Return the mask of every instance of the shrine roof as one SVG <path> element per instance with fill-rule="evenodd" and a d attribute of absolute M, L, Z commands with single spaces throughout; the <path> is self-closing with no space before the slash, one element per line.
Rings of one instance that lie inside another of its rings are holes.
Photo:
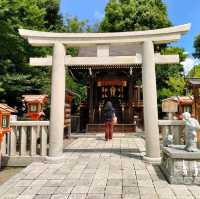
<path fill-rule="evenodd" d="M 183 104 L 181 105 L 188 104 L 192 104 L 194 99 L 194 97 L 192 96 L 173 96 L 165 99 L 161 101 L 164 101 L 162 102 L 167 101 L 174 101 L 178 103 L 179 104 Z"/>
<path fill-rule="evenodd" d="M 99 64 L 94 65 L 90 66 L 92 65 L 85 65 L 84 63 L 84 65 L 80 63 L 79 65 L 70 65 L 70 68 L 73 69 L 78 69 L 82 70 L 92 68 L 92 70 L 97 70 L 112 69 L 131 69 L 129 68 L 136 69 L 142 69 L 141 65 L 129 64 L 114 64 L 116 65 L 110 64 L 111 65 L 106 64 L 98 65 Z"/>
<path fill-rule="evenodd" d="M 24 95 L 22 96 L 24 101 L 30 103 L 44 103 L 48 101 L 48 95 Z"/>
<path fill-rule="evenodd" d="M 200 89 L 200 78 L 189 78 L 187 81 L 187 85 L 190 87 L 199 87 Z"/>
<path fill-rule="evenodd" d="M 141 48 L 141 44 L 133 43 L 129 44 L 113 44 L 109 46 L 109 56 L 132 56 L 138 54 L 142 54 Z M 78 57 L 96 57 L 97 55 L 97 50 L 96 46 L 84 46 L 79 48 Z"/>
<path fill-rule="evenodd" d="M 0 112 L 7 112 L 5 113 L 9 112 L 13 113 L 17 113 L 17 110 L 11 107 L 4 103 L 0 103 Z"/>
<path fill-rule="evenodd" d="M 110 45 L 109 50 L 109 57 L 114 59 L 115 61 L 117 58 L 113 56 L 136 56 L 136 55 L 141 57 L 141 44 L 120 44 L 116 45 Z M 116 68 L 128 68 L 132 67 L 137 68 L 141 68 L 141 64 L 134 64 L 128 63 L 124 63 L 123 64 L 124 60 L 115 64 L 114 63 L 108 64 L 109 63 L 102 64 L 104 63 L 106 58 L 105 57 L 103 61 L 103 58 L 99 64 L 96 60 L 92 64 L 92 68 L 95 69 L 105 69 L 111 68 L 109 69 Z M 92 57 L 97 57 L 97 47 L 95 46 L 84 46 L 79 48 L 78 57 L 82 57 L 82 58 L 86 57 L 92 59 L 94 58 Z M 73 69 L 86 69 L 89 67 L 91 67 L 91 65 L 87 64 L 83 64 L 83 62 L 80 62 L 79 65 L 75 63 L 76 64 L 68 65 Z"/>

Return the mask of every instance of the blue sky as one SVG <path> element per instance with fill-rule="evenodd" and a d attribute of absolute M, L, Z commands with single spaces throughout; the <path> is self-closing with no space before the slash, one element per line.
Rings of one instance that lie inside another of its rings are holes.
<path fill-rule="evenodd" d="M 180 25 L 186 23 L 190 23 L 192 24 L 192 28 L 188 34 L 186 35 L 177 43 L 174 45 L 185 48 L 186 52 L 187 52 L 191 55 L 194 51 L 193 46 L 194 37 L 199 33 L 200 33 L 200 0 L 162 0 L 166 3 L 168 10 L 169 17 L 173 24 L 176 25 Z M 61 4 L 60 9 L 62 14 L 64 15 L 68 14 L 73 16 L 77 16 L 80 19 L 89 19 L 90 23 L 93 23 L 102 19 L 104 15 L 104 9 L 108 1 L 109 0 L 61 0 Z M 187 65 L 193 65 L 198 62 L 198 60 L 194 60 L 191 56 L 185 61 L 188 61 Z M 188 66 L 188 68 L 190 67 L 192 66 Z"/>

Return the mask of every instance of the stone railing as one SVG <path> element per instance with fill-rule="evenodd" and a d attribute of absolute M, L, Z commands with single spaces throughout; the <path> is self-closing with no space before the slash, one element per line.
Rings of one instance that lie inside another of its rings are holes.
<path fill-rule="evenodd" d="M 185 125 L 183 120 L 159 120 L 159 126 L 162 137 L 163 140 L 167 135 L 172 134 L 173 136 L 173 144 L 183 144 L 184 132 L 184 127 Z"/>
<path fill-rule="evenodd" d="M 3 162 L 1 162 L 5 165 L 12 166 L 25 166 L 27 165 L 34 160 L 35 161 L 40 161 L 44 159 L 48 152 L 48 133 L 49 121 L 11 121 L 11 133 L 6 134 L 3 141 L 1 145 L 1 151 L 3 158 Z"/>

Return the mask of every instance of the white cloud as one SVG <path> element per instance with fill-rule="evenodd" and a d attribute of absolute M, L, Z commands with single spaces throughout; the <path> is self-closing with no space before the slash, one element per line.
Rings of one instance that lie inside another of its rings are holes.
<path fill-rule="evenodd" d="M 102 20 L 103 16 L 104 18 L 104 13 L 98 12 L 100 11 L 95 11 L 94 16 L 95 19 L 99 21 Z"/>
<path fill-rule="evenodd" d="M 194 66 L 200 64 L 200 60 L 196 59 L 191 56 L 187 58 L 186 59 L 184 62 L 181 62 L 182 66 L 183 64 L 184 69 L 184 73 L 187 74 L 188 74 L 188 73 L 193 67 Z"/>

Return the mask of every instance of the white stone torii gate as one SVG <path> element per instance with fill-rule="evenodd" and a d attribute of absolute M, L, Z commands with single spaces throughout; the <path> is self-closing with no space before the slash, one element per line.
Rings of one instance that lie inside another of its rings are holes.
<path fill-rule="evenodd" d="M 91 68 L 95 65 L 140 64 L 142 65 L 143 99 L 144 103 L 144 117 L 145 131 L 146 153 L 145 160 L 152 163 L 160 163 L 160 149 L 158 123 L 157 102 L 156 77 L 155 72 L 155 64 L 179 63 L 179 55 L 162 55 L 154 53 L 154 44 L 160 44 L 172 42 L 179 40 L 190 28 L 191 24 L 186 24 L 184 25 L 178 26 L 154 30 L 130 32 L 110 33 L 51 33 L 20 29 L 19 32 L 21 36 L 28 40 L 29 43 L 34 46 L 48 46 L 53 47 L 53 56 L 45 58 L 30 58 L 30 64 L 36 66 L 48 66 L 52 65 L 51 105 L 50 122 L 50 137 L 49 160 L 60 160 L 63 156 L 63 137 L 64 119 L 65 73 L 65 65 L 69 67 L 79 65 L 84 65 Z M 119 45 L 122 44 L 139 44 L 140 48 L 140 53 L 132 56 L 109 56 L 109 47 L 112 45 Z M 87 46 L 96 46 L 97 50 L 97 57 L 74 57 L 66 56 L 66 51 L 65 47 L 84 47 Z"/>

